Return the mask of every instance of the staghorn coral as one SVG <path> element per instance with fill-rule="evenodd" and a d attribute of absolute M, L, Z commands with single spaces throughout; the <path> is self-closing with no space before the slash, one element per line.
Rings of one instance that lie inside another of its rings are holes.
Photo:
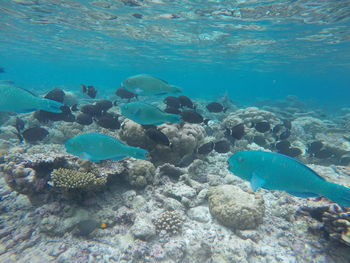
<path fill-rule="evenodd" d="M 167 211 L 158 216 L 160 217 L 153 222 L 156 227 L 157 232 L 161 232 L 164 231 L 169 234 L 171 235 L 175 235 L 179 233 L 181 229 L 183 223 L 183 219 L 182 218 L 177 212 L 173 211 Z"/>
<path fill-rule="evenodd" d="M 51 181 L 48 183 L 55 187 L 72 189 L 73 188 L 80 188 L 87 189 L 101 186 L 105 185 L 107 181 L 107 177 L 101 177 L 93 173 L 89 172 L 81 172 L 72 169 L 61 168 L 55 169 L 51 172 Z"/>
<path fill-rule="evenodd" d="M 322 218 L 322 223 L 323 221 L 325 231 L 327 232 L 331 239 L 339 241 L 346 244 L 346 245 L 350 246 L 350 209 L 342 207 L 336 204 L 332 204 L 334 205 L 329 206 L 327 210 L 323 213 Z"/>

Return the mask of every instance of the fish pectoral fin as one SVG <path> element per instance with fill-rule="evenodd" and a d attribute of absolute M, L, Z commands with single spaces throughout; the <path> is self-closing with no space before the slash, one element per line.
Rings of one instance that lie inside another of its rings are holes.
<path fill-rule="evenodd" d="M 320 197 L 320 195 L 308 192 L 289 192 L 288 190 L 288 193 L 294 196 L 303 198 L 316 197 Z"/>
<path fill-rule="evenodd" d="M 251 187 L 254 192 L 263 187 L 266 181 L 256 173 L 253 173 L 253 174 L 250 181 Z"/>

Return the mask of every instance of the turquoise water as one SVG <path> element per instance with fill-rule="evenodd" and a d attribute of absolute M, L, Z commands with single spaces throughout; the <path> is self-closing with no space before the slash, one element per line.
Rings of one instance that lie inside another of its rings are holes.
<path fill-rule="evenodd" d="M 279 99 L 289 95 L 296 95 L 302 99 L 311 100 L 320 105 L 335 106 L 344 106 L 348 105 L 350 74 L 349 14 L 350 10 L 350 1 L 174 1 L 157 0 L 149 1 L 126 0 L 122 1 L 79 1 L 1 0 L 0 5 L 0 66 L 5 68 L 6 74 L 0 74 L 1 79 L 9 79 L 26 88 L 41 91 L 48 90 L 54 86 L 64 86 L 69 89 L 78 90 L 81 83 L 95 85 L 102 95 L 118 88 L 122 80 L 131 75 L 146 73 L 158 76 L 182 88 L 186 95 L 214 99 L 226 93 L 230 94 L 231 99 L 239 103 L 254 102 L 257 97 Z M 142 19 L 134 18 L 134 13 L 142 14 Z"/>

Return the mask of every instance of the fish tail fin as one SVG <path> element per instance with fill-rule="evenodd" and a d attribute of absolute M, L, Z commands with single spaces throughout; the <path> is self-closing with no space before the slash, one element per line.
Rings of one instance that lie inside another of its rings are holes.
<path fill-rule="evenodd" d="M 337 184 L 330 182 L 324 182 L 326 183 L 326 187 L 324 188 L 324 192 L 322 195 L 326 197 L 332 201 L 335 202 L 341 206 L 350 207 L 350 188 Z"/>
<path fill-rule="evenodd" d="M 181 93 L 182 91 L 182 89 L 177 87 L 173 85 L 170 85 L 170 86 L 172 89 L 174 93 Z"/>
<path fill-rule="evenodd" d="M 63 111 L 59 108 L 64 105 L 63 104 L 59 102 L 53 100 L 47 99 L 43 99 L 42 107 L 39 109 L 46 111 L 56 113 L 60 113 Z"/>

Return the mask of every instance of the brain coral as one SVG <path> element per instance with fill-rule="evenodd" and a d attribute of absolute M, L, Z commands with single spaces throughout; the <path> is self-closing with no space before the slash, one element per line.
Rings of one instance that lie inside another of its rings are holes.
<path fill-rule="evenodd" d="M 256 228 L 263 220 L 265 209 L 264 201 L 261 195 L 245 192 L 236 186 L 230 185 L 220 185 L 209 189 L 208 194 L 209 208 L 211 213 L 219 222 L 225 226 L 243 230 Z"/>

